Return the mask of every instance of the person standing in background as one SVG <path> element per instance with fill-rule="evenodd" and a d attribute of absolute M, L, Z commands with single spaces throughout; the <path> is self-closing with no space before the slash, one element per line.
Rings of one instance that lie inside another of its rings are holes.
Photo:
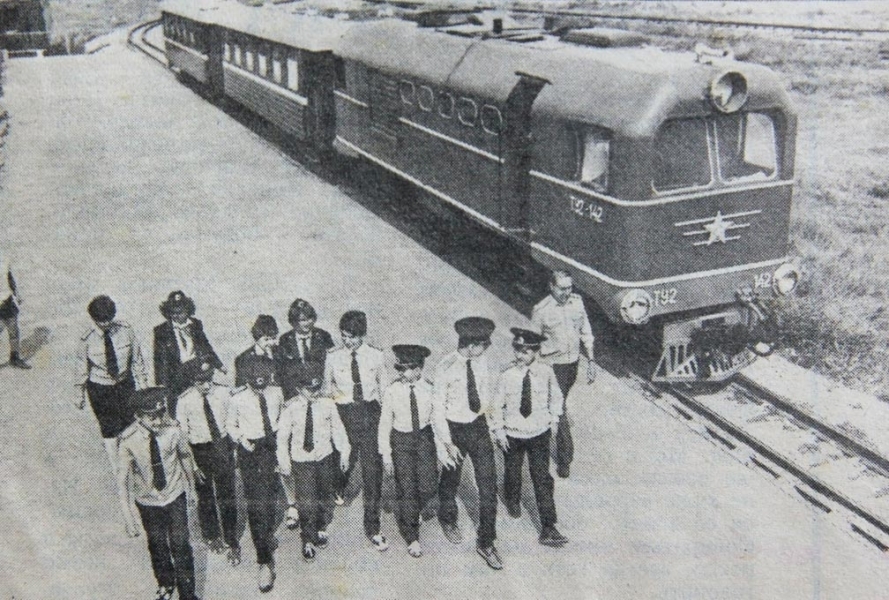
<path fill-rule="evenodd" d="M 32 367 L 21 357 L 20 342 L 20 333 L 18 321 L 18 316 L 22 299 L 9 263 L 4 254 L 0 253 L 0 277 L 4 277 L 4 281 L 0 282 L 0 289 L 6 287 L 5 294 L 0 291 L 0 297 L 6 296 L 0 303 L 0 326 L 7 330 L 9 339 L 10 353 L 9 365 L 15 368 L 26 370 Z"/>
<path fill-rule="evenodd" d="M 594 361 L 594 337 L 582 298 L 573 292 L 573 278 L 567 271 L 553 270 L 549 284 L 550 294 L 533 308 L 531 321 L 533 326 L 546 338 L 541 347 L 540 359 L 553 368 L 565 401 L 556 436 L 556 461 L 558 477 L 569 478 L 574 452 L 573 441 L 567 416 L 567 399 L 577 377 L 579 358 L 582 350 L 586 357 L 586 371 L 588 383 L 592 383 L 596 376 L 596 365 Z"/>
<path fill-rule="evenodd" d="M 131 395 L 135 390 L 148 387 L 148 378 L 140 345 L 131 326 L 125 322 L 115 320 L 116 306 L 112 299 L 105 294 L 92 299 L 86 309 L 94 324 L 81 338 L 76 360 L 76 384 L 80 391 L 76 405 L 81 410 L 88 399 L 99 424 L 106 452 L 112 465 L 112 471 L 116 471 L 118 436 L 134 421 L 133 412 L 129 404 Z"/>
<path fill-rule="evenodd" d="M 202 322 L 194 316 L 196 308 L 193 300 L 180 291 L 172 291 L 164 302 L 160 304 L 159 309 L 166 321 L 154 328 L 153 354 L 156 385 L 166 387 L 169 391 L 170 413 L 175 419 L 178 396 L 193 383 L 185 374 L 183 365 L 194 359 L 200 363 L 208 362 L 216 369 L 223 370 L 223 365 L 206 336 Z"/>

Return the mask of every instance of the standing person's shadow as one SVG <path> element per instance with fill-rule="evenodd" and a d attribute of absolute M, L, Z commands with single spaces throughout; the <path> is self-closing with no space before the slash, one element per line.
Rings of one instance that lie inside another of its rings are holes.
<path fill-rule="evenodd" d="M 34 329 L 32 333 L 20 341 L 20 353 L 22 359 L 27 360 L 34 356 L 42 347 L 48 344 L 50 338 L 51 332 L 49 328 L 41 326 Z M 0 368 L 5 368 L 9 366 L 9 362 L 7 361 L 0 365 Z"/>

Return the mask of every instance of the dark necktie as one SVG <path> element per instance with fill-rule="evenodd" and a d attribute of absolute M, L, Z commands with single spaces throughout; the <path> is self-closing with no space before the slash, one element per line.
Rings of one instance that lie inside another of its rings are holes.
<path fill-rule="evenodd" d="M 307 452 L 312 452 L 314 448 L 313 431 L 313 409 L 311 401 L 307 401 L 307 406 L 305 428 L 304 432 L 303 449 Z"/>
<path fill-rule="evenodd" d="M 410 385 L 410 404 L 412 425 L 412 429 L 415 433 L 420 430 L 419 417 L 418 405 L 417 400 L 415 393 L 414 385 Z"/>
<path fill-rule="evenodd" d="M 111 335 L 111 329 L 104 331 L 104 341 L 106 364 L 106 369 L 109 375 L 113 378 L 119 377 L 119 367 Z"/>
<path fill-rule="evenodd" d="M 526 418 L 531 414 L 532 410 L 531 385 L 530 371 L 528 370 L 525 374 L 522 384 L 520 411 L 521 415 Z"/>
<path fill-rule="evenodd" d="M 267 400 L 262 392 L 257 392 L 258 394 L 259 402 L 263 425 L 264 434 L 267 439 L 270 439 L 273 435 L 273 433 L 268 411 Z"/>
<path fill-rule="evenodd" d="M 471 360 L 467 360 L 466 367 L 467 389 L 467 393 L 470 410 L 475 413 L 478 413 L 481 407 L 479 395 L 473 370 L 471 364 Z"/>
<path fill-rule="evenodd" d="M 302 362 L 304 363 L 308 362 L 308 345 L 307 338 L 302 338 L 302 336 L 299 340 L 301 355 Z"/>
<path fill-rule="evenodd" d="M 159 443 L 155 431 L 149 431 L 150 439 L 150 449 L 152 469 L 152 485 L 157 490 L 161 490 L 165 488 L 167 483 L 162 461 Z"/>
<path fill-rule="evenodd" d="M 210 432 L 212 442 L 216 442 L 221 438 L 220 432 L 211 408 L 208 397 L 204 395 L 203 400 L 203 409 Z"/>
<path fill-rule="evenodd" d="M 364 400 L 363 389 L 360 377 L 360 373 L 357 360 L 357 355 L 356 351 L 352 351 L 352 360 L 351 367 L 353 387 L 353 401 L 360 402 Z"/>

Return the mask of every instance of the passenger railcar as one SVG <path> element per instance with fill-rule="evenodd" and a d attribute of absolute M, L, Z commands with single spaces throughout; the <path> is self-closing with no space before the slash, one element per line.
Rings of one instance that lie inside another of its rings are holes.
<path fill-rule="evenodd" d="M 503 29 L 501 21 L 436 28 L 393 19 L 349 25 L 327 19 L 324 39 L 319 41 L 320 26 L 301 17 L 273 33 L 254 8 L 238 7 L 251 17 L 204 19 L 206 26 L 217 31 L 225 93 L 286 130 L 293 117 L 264 108 L 279 91 L 272 84 L 255 87 L 250 98 L 227 83 L 232 63 L 251 72 L 249 79 L 283 79 L 284 59 L 276 72 L 269 62 L 295 51 L 301 61 L 315 61 L 316 74 L 300 82 L 306 108 L 323 135 L 308 135 L 304 126 L 292 125 L 295 138 L 362 157 L 406 179 L 518 245 L 543 266 L 570 269 L 579 287 L 614 321 L 660 330 L 664 347 L 653 378 L 669 382 L 724 379 L 752 360 L 766 315 L 761 301 L 792 292 L 800 274 L 787 258 L 789 213 L 793 186 L 795 117 L 779 79 L 770 70 L 703 50 L 692 53 L 664 52 L 629 32 L 601 29 L 573 30 L 558 36 L 541 31 Z"/>

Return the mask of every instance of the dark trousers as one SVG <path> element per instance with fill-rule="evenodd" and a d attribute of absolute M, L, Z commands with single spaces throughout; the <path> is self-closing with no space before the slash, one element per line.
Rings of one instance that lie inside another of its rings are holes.
<path fill-rule="evenodd" d="M 20 334 L 16 309 L 16 314 L 9 317 L 4 317 L 0 316 L 0 329 L 5 327 L 8 333 L 10 349 L 10 358 L 15 358 L 20 357 Z"/>
<path fill-rule="evenodd" d="M 192 385 L 182 372 L 182 368 L 180 367 L 175 371 L 170 373 L 168 382 L 166 384 L 168 392 L 168 400 L 167 402 L 169 414 L 175 419 L 179 396 Z"/>
<path fill-rule="evenodd" d="M 423 508 L 436 494 L 438 479 L 436 452 L 432 427 L 428 426 L 416 433 L 405 433 L 393 429 L 390 435 L 396 487 L 396 496 L 398 511 L 397 517 L 399 530 L 406 543 L 410 544 L 419 539 L 420 513 Z"/>
<path fill-rule="evenodd" d="M 303 544 L 308 543 L 319 544 L 318 530 L 326 530 L 333 517 L 333 502 L 335 479 L 339 470 L 337 457 L 332 453 L 319 461 L 292 462 L 292 472 L 295 483 L 295 495 L 300 516 L 301 536 Z"/>
<path fill-rule="evenodd" d="M 252 441 L 256 445 L 252 453 L 239 445 L 238 452 L 241 474 L 247 506 L 247 516 L 252 539 L 256 550 L 258 565 L 267 564 L 273 562 L 273 537 L 275 513 L 278 496 L 278 486 L 280 480 L 275 471 L 277 463 L 274 440 L 267 438 Z"/>
<path fill-rule="evenodd" d="M 479 496 L 479 525 L 477 533 L 477 544 L 483 548 L 490 546 L 496 538 L 497 479 L 492 445 L 485 417 L 480 417 L 468 424 L 448 422 L 452 441 L 466 458 L 472 459 Z M 442 469 L 438 492 L 440 501 L 439 512 L 439 520 L 445 524 L 457 524 L 457 514 L 456 494 L 461 478 L 462 464 L 458 463 L 455 469 Z"/>
<path fill-rule="evenodd" d="M 350 464 L 346 472 L 339 476 L 336 493 L 343 494 L 354 466 L 360 453 L 363 487 L 364 519 L 365 535 L 372 536 L 380 532 L 380 501 L 382 481 L 382 460 L 379 453 L 378 438 L 378 429 L 382 405 L 373 401 L 337 405 L 338 411 L 347 433 L 351 448 Z M 337 462 L 339 457 L 337 452 Z"/>
<path fill-rule="evenodd" d="M 232 442 L 227 436 L 215 443 L 211 442 L 191 445 L 196 464 L 205 476 L 204 483 L 196 482 L 199 520 L 203 537 L 208 540 L 219 538 L 221 534 L 226 544 L 237 547 L 238 541 L 236 534 L 237 512 L 235 490 L 235 468 Z"/>
<path fill-rule="evenodd" d="M 554 501 L 554 481 L 549 472 L 549 451 L 551 436 L 551 429 L 544 433 L 530 439 L 507 437 L 509 449 L 504 453 L 505 459 L 504 492 L 505 500 L 508 505 L 518 506 L 521 500 L 522 468 L 525 456 L 527 453 L 530 473 L 542 526 L 546 527 L 555 525 L 557 517 Z"/>
<path fill-rule="evenodd" d="M 104 385 L 87 380 L 86 386 L 87 394 L 90 404 L 99 424 L 102 437 L 106 439 L 116 438 L 131 424 L 136 420 L 131 409 L 131 397 L 135 389 L 135 383 L 133 375 L 129 373 L 124 379 L 113 385 Z"/>
<path fill-rule="evenodd" d="M 568 364 L 556 364 L 552 365 L 558 384 L 565 400 L 563 412 L 559 420 L 556 442 L 556 465 L 560 470 L 567 469 L 573 460 L 574 454 L 574 446 L 567 414 L 567 402 L 569 393 L 577 378 L 578 361 Z"/>
<path fill-rule="evenodd" d="M 165 506 L 146 506 L 136 503 L 145 530 L 154 573 L 159 586 L 170 587 L 178 587 L 179 597 L 183 600 L 193 600 L 195 596 L 195 583 L 193 553 L 189 541 L 186 502 L 186 497 L 183 492 L 176 500 Z"/>

